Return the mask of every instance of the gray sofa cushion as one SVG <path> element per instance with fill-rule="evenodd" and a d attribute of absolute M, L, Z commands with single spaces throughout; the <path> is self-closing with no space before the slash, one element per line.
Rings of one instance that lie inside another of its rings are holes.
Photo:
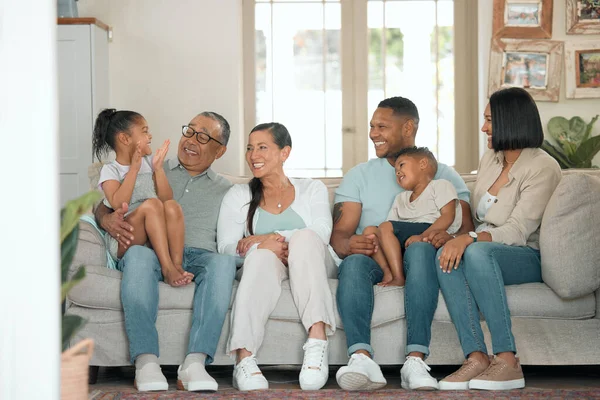
<path fill-rule="evenodd" d="M 591 294 L 574 300 L 563 300 L 542 282 L 530 284 L 507 286 L 507 295 L 512 317 L 548 318 L 553 319 L 581 319 L 590 318 L 595 315 L 595 296 Z M 86 278 L 70 292 L 68 299 L 80 307 L 118 311 L 122 310 L 120 296 L 121 272 L 91 265 L 88 269 Z M 403 297 L 404 288 L 375 287 L 375 302 L 373 318 L 370 326 L 374 328 L 404 318 L 405 314 Z M 175 288 L 163 283 L 159 283 L 159 311 L 191 310 L 194 291 L 194 283 L 182 288 Z M 282 295 L 269 319 L 275 320 L 299 322 L 299 317 L 293 302 L 289 281 L 284 281 L 282 289 Z M 438 321 L 449 322 L 451 321 L 442 296 L 440 296 L 434 319 Z M 336 293 L 338 281 L 330 278 L 329 283 L 333 297 Z M 336 309 L 336 318 L 338 326 L 343 329 L 341 321 Z M 237 287 L 237 281 L 234 285 L 233 301 Z"/>
<path fill-rule="evenodd" d="M 600 178 L 581 173 L 564 176 L 549 201 L 544 214 L 540 231 L 540 247 L 542 258 L 542 278 L 561 298 L 571 299 L 591 293 L 600 287 L 600 241 L 598 237 L 600 233 L 600 213 L 598 209 L 597 202 L 600 197 Z"/>

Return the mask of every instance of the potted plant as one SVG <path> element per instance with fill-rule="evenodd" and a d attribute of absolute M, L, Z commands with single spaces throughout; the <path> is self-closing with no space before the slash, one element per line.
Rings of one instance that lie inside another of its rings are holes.
<path fill-rule="evenodd" d="M 78 330 L 82 327 L 85 322 L 81 317 L 73 315 L 62 315 L 62 346 L 63 352 L 61 356 L 61 399 L 84 399 L 88 397 L 88 376 L 89 364 L 93 351 L 93 341 L 89 339 L 84 340 L 72 347 L 68 348 L 71 339 Z M 69 271 L 76 251 L 79 233 L 79 218 L 91 208 L 101 196 L 98 192 L 90 192 L 68 203 L 61 211 L 61 229 L 60 233 L 61 247 L 61 305 L 65 301 L 68 293 L 75 285 L 85 277 L 85 268 L 81 266 L 73 276 L 69 279 Z"/>
<path fill-rule="evenodd" d="M 544 140 L 542 148 L 557 160 L 562 169 L 575 168 L 592 168 L 592 161 L 595 156 L 600 150 L 600 136 L 591 136 L 592 127 L 600 116 L 596 115 L 588 125 L 584 120 L 578 116 L 574 117 L 569 120 L 563 117 L 554 117 L 548 121 L 548 130 L 552 138 L 557 142 L 558 146 L 551 144 L 548 140 Z"/>

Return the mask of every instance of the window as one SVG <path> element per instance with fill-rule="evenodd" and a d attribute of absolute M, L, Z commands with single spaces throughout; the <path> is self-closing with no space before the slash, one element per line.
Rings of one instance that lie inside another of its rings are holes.
<path fill-rule="evenodd" d="M 292 136 L 293 149 L 285 167 L 289 176 L 326 177 L 339 176 L 353 166 L 375 156 L 373 146 L 368 137 L 369 120 L 378 103 L 385 98 L 400 95 L 411 99 L 417 105 L 421 118 L 416 144 L 429 147 L 441 162 L 452 165 L 462 161 L 466 169 L 476 167 L 477 154 L 465 156 L 465 148 L 454 144 L 472 132 L 473 141 L 477 138 L 477 118 L 462 118 L 460 113 L 477 113 L 477 79 L 467 75 L 477 68 L 475 57 L 462 62 L 474 64 L 470 70 L 454 68 L 458 58 L 476 51 L 476 39 L 469 39 L 469 30 L 476 30 L 476 10 L 464 0 L 244 0 L 245 66 L 245 122 L 248 130 L 258 123 L 277 121 L 287 126 Z M 463 108 L 455 109 L 455 104 L 472 95 L 476 96 Z M 455 17 L 460 21 L 469 21 L 461 27 Z"/>

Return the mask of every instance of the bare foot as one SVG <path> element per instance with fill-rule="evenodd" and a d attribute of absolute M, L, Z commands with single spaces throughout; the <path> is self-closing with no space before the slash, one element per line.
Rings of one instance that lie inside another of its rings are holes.
<path fill-rule="evenodd" d="M 381 282 L 376 285 L 380 286 L 387 286 L 391 281 L 392 283 L 393 277 L 391 271 L 387 270 L 389 271 L 384 271 L 384 273 L 383 278 Z"/>
<path fill-rule="evenodd" d="M 396 278 L 386 283 L 381 282 L 379 285 L 380 286 L 386 287 L 389 286 L 395 286 L 404 287 L 405 283 L 405 278 Z"/>
<path fill-rule="evenodd" d="M 191 283 L 194 278 L 194 275 L 191 273 L 183 269 L 182 265 L 174 265 L 176 271 L 180 273 L 185 277 L 185 282 L 182 284 L 187 284 Z"/>
<path fill-rule="evenodd" d="M 186 276 L 181 272 L 174 269 L 169 269 L 171 270 L 166 270 L 162 271 L 163 277 L 165 282 L 170 285 L 174 287 L 178 287 L 187 284 L 186 280 L 187 280 Z"/>

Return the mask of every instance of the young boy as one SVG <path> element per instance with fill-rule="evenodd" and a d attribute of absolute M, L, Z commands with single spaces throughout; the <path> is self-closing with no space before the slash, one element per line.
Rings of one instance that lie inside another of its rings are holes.
<path fill-rule="evenodd" d="M 381 268 L 384 274 L 382 281 L 378 286 L 404 286 L 405 280 L 402 265 L 402 251 L 412 243 L 422 241 L 424 236 L 434 230 L 446 230 L 451 235 L 460 229 L 462 214 L 456 190 L 450 182 L 442 179 L 434 180 L 437 169 L 437 161 L 431 152 L 425 147 L 412 147 L 401 150 L 396 160 L 395 165 L 397 182 L 405 190 L 397 195 L 388 216 L 388 221 L 384 222 L 378 227 L 370 226 L 363 231 L 363 235 L 375 234 L 379 238 L 380 250 L 372 256 Z"/>

